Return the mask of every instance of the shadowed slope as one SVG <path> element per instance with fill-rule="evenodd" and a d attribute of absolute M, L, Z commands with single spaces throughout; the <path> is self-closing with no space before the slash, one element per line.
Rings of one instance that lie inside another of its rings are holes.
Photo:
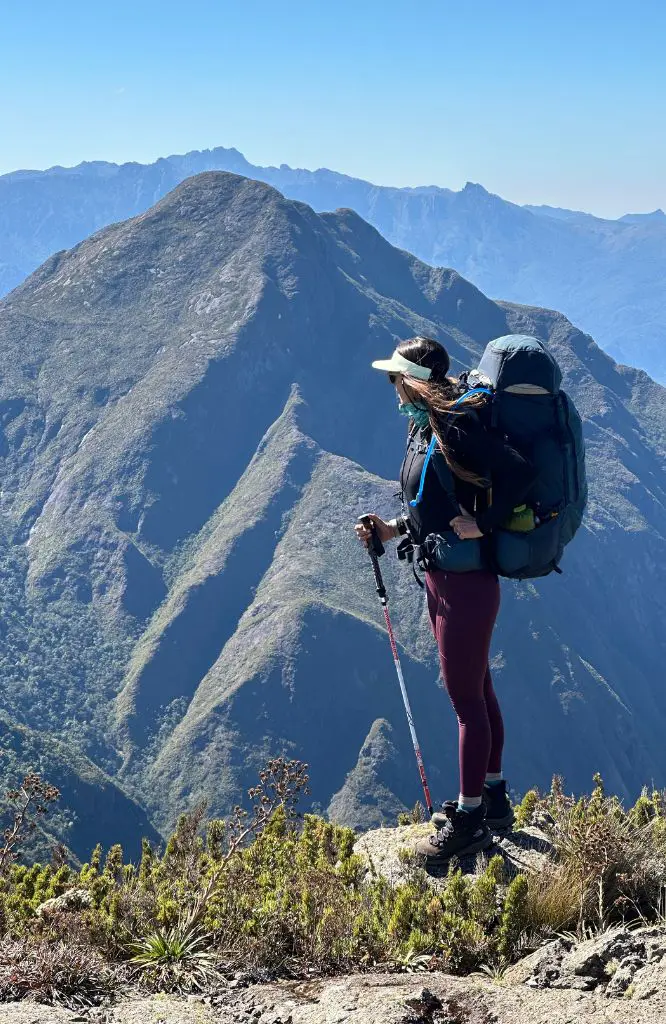
<path fill-rule="evenodd" d="M 142 808 L 87 758 L 72 747 L 45 733 L 40 733 L 14 721 L 0 712 L 0 752 L 3 764 L 3 789 L 16 785 L 27 772 L 34 771 L 59 789 L 61 796 L 43 823 L 51 838 L 61 842 L 81 861 L 87 860 L 95 846 L 101 842 L 106 849 L 116 843 L 121 843 L 127 856 L 137 861 L 141 853 L 141 840 L 143 836 L 153 844 L 161 844 L 162 838 L 152 825 Z M 48 842 L 38 837 L 38 856 L 49 858 Z"/>

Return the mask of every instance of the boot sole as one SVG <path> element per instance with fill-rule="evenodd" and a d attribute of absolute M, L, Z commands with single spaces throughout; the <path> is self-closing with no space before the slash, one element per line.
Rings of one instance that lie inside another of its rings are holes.
<path fill-rule="evenodd" d="M 479 838 L 468 845 L 456 851 L 446 855 L 436 855 L 424 854 L 425 864 L 433 866 L 439 864 L 445 863 L 455 857 L 460 857 L 469 856 L 476 853 L 484 851 L 493 845 L 493 838 L 490 831 L 486 830 L 484 835 Z"/>

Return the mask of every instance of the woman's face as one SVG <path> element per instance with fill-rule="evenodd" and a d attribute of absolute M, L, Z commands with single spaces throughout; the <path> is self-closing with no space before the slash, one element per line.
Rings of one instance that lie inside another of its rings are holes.
<path fill-rule="evenodd" d="M 405 391 L 403 384 L 403 378 L 401 374 L 391 375 L 392 381 L 399 397 L 400 405 L 409 404 L 411 400 Z"/>

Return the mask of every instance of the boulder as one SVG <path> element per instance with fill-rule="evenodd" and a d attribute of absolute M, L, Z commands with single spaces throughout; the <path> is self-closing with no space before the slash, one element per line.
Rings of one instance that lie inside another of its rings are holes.
<path fill-rule="evenodd" d="M 87 909 L 92 905 L 92 896 L 87 889 L 76 887 L 68 890 L 59 896 L 48 899 L 38 906 L 36 916 L 42 919 L 46 919 L 58 913 L 77 911 Z"/>
<path fill-rule="evenodd" d="M 534 978 L 558 977 L 564 955 L 573 947 L 573 942 L 562 938 L 558 938 L 542 946 L 507 969 L 502 978 L 507 985 L 517 985 L 530 983 Z M 533 983 L 531 987 L 537 987 Z"/>
<path fill-rule="evenodd" d="M 646 999 L 666 988 L 666 928 L 645 928 L 633 930 L 619 928 L 607 931 L 597 937 L 577 944 L 570 940 L 560 938 L 539 949 L 508 969 L 505 975 L 505 983 L 512 985 L 526 985 L 534 989 L 570 989 L 584 992 L 598 990 L 609 998 L 628 997 Z"/>
<path fill-rule="evenodd" d="M 405 857 L 413 848 L 417 841 L 433 832 L 430 823 L 391 828 L 380 828 L 369 831 L 360 836 L 353 850 L 366 861 L 369 873 L 375 873 L 387 878 L 393 885 L 405 881 L 416 862 L 414 858 Z M 506 875 L 509 879 L 518 873 L 525 873 L 542 870 L 552 853 L 552 845 L 545 834 L 538 829 L 532 827 L 517 830 L 503 837 L 496 837 L 494 845 L 482 854 L 457 858 L 457 863 L 465 873 L 475 874 L 480 863 L 487 862 L 493 856 L 499 854 L 505 862 Z M 426 868 L 426 874 L 430 885 L 435 889 L 441 888 L 447 868 Z"/>

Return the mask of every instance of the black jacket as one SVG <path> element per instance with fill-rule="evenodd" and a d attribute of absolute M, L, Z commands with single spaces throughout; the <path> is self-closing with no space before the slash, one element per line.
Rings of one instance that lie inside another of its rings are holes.
<path fill-rule="evenodd" d="M 509 518 L 514 508 L 524 502 L 535 479 L 535 469 L 521 455 L 500 437 L 484 428 L 481 414 L 474 411 L 454 416 L 446 435 L 450 455 L 456 463 L 490 482 L 491 489 L 463 481 L 452 473 L 439 447 L 435 448 L 426 472 L 422 497 L 416 508 L 408 505 L 417 495 L 427 448 L 431 438 L 430 428 L 411 430 L 405 455 L 400 476 L 403 513 L 415 544 L 422 544 L 428 534 L 451 531 L 450 521 L 461 513 L 461 506 L 474 517 L 480 530 L 486 534 Z"/>

